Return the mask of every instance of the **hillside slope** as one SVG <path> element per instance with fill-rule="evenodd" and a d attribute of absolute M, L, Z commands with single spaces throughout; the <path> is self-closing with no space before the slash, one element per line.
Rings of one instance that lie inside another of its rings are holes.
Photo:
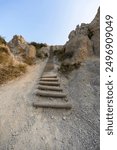
<path fill-rule="evenodd" d="M 63 84 L 64 89 L 68 95 L 67 95 L 72 104 L 73 108 L 72 110 L 65 110 L 39 109 L 35 109 L 32 105 L 35 99 L 39 100 L 34 94 L 37 87 L 39 78 L 43 69 L 45 62 L 36 65 L 30 68 L 26 74 L 22 77 L 18 78 L 17 80 L 13 81 L 6 85 L 0 87 L 0 146 L 0 150 L 12 149 L 17 150 L 23 150 L 21 149 L 30 150 L 49 150 L 47 149 L 56 150 L 66 150 L 64 149 L 73 150 L 99 150 L 99 59 L 94 58 L 94 59 L 86 61 L 82 65 L 79 70 L 75 70 L 69 75 L 69 79 L 65 78 L 64 76 L 60 76 Z"/>

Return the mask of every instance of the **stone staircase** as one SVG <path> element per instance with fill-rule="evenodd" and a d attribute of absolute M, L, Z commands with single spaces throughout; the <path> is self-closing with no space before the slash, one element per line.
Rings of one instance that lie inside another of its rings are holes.
<path fill-rule="evenodd" d="M 38 96 L 39 100 L 33 103 L 33 106 L 37 108 L 39 107 L 44 108 L 48 108 L 65 109 L 71 109 L 72 107 L 73 106 L 69 103 L 67 99 L 67 95 L 64 91 L 61 85 L 59 77 L 54 72 L 54 64 L 52 60 L 53 60 L 52 53 L 50 53 L 50 56 L 43 72 L 42 76 L 40 77 L 37 89 L 38 89 L 36 93 L 36 96 Z"/>

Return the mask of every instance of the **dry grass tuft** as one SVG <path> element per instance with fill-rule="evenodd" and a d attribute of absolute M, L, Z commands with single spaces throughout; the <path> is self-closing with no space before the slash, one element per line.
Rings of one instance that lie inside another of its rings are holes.
<path fill-rule="evenodd" d="M 36 62 L 36 60 L 37 59 L 28 57 L 24 59 L 24 63 L 28 64 L 29 65 L 34 65 Z"/>
<path fill-rule="evenodd" d="M 12 65 L 0 67 L 0 84 L 6 83 L 5 82 L 13 79 L 21 75 L 26 72 L 26 65 L 24 64 L 18 64 L 15 66 L 10 66 Z"/>
<path fill-rule="evenodd" d="M 0 64 L 4 64 L 2 65 L 8 64 L 12 62 L 12 58 L 10 57 L 9 56 L 7 53 L 3 52 L 1 53 L 0 51 Z"/>

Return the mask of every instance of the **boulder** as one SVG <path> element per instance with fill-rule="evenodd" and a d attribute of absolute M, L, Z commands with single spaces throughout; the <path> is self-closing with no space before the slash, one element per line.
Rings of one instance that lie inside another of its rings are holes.
<path fill-rule="evenodd" d="M 25 53 L 25 50 L 28 44 L 27 43 L 21 35 L 20 36 L 16 35 L 14 35 L 13 38 L 8 44 L 11 50 L 14 55 L 21 55 L 19 54 L 23 55 L 21 54 Z"/>
<path fill-rule="evenodd" d="M 26 47 L 26 53 L 27 51 L 26 56 L 26 57 L 33 58 L 35 58 L 36 54 L 36 48 L 32 45 L 30 45 Z"/>

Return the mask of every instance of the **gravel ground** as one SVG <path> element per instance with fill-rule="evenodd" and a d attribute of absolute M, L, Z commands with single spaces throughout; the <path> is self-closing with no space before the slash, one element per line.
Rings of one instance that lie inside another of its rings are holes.
<path fill-rule="evenodd" d="M 39 98 L 34 95 L 37 88 L 37 84 L 45 64 L 45 61 L 32 67 L 29 70 L 25 75 L 7 84 L 0 87 L 0 150 L 99 150 L 99 135 L 100 131 L 99 126 L 99 107 L 100 103 L 99 98 L 99 63 L 99 59 L 95 58 L 85 61 L 79 69 L 72 72 L 67 78 L 59 74 L 64 91 L 68 94 L 68 99 L 72 104 L 73 108 L 70 110 L 68 110 L 40 109 L 42 108 L 35 109 L 32 105 L 33 102 Z"/>

